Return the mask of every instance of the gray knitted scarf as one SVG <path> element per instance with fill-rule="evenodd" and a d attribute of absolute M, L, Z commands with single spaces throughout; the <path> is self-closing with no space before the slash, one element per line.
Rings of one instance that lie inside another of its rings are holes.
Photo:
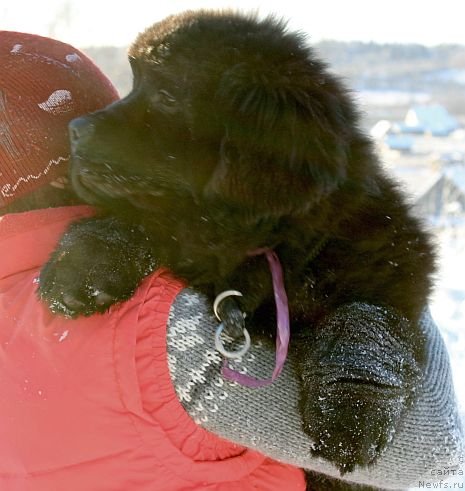
<path fill-rule="evenodd" d="M 224 380 L 220 372 L 223 357 L 214 349 L 214 334 L 218 323 L 212 314 L 209 302 L 202 296 L 190 289 L 185 289 L 179 294 L 171 308 L 167 338 L 170 373 L 180 402 L 196 423 L 218 435 L 236 443 L 255 449 L 277 460 L 339 478 L 339 471 L 325 460 L 313 457 L 310 452 L 311 440 L 302 430 L 298 406 L 298 381 L 289 360 L 280 376 L 271 386 L 252 390 Z M 432 488 L 434 483 L 455 475 L 457 482 L 463 482 L 462 471 L 458 469 L 463 459 L 463 436 L 454 393 L 448 356 L 442 339 L 428 312 L 424 312 L 421 322 L 421 328 L 427 340 L 428 362 L 416 402 L 402 421 L 392 441 L 373 467 L 356 470 L 344 477 L 352 482 L 387 489 L 404 489 L 416 486 Z M 260 340 L 254 343 L 243 359 L 233 362 L 234 368 L 260 378 L 268 378 L 274 367 L 274 345 Z M 372 309 L 377 307 L 359 304 L 357 308 Z"/>

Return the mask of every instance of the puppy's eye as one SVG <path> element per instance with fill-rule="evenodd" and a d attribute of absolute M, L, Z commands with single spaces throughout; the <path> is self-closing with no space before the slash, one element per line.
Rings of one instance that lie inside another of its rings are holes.
<path fill-rule="evenodd" d="M 159 99 L 162 104 L 169 106 L 173 106 L 176 102 L 176 98 L 171 94 L 167 91 L 163 89 L 162 89 L 158 91 Z"/>

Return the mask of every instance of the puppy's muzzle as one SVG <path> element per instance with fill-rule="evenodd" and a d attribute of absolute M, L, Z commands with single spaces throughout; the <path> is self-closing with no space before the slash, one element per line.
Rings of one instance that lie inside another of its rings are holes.
<path fill-rule="evenodd" d="M 86 147 L 92 138 L 95 132 L 95 125 L 89 118 L 85 117 L 80 117 L 72 120 L 69 124 L 69 132 L 71 148 L 72 153 L 74 154 L 78 151 L 79 147 Z"/>

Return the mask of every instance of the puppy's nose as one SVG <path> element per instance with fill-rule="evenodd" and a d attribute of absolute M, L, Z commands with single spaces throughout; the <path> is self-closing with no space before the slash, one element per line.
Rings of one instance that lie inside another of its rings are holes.
<path fill-rule="evenodd" d="M 91 138 L 94 132 L 94 125 L 88 118 L 84 117 L 80 117 L 72 120 L 69 124 L 69 133 L 72 147 L 79 143 L 80 144 L 84 143 Z"/>

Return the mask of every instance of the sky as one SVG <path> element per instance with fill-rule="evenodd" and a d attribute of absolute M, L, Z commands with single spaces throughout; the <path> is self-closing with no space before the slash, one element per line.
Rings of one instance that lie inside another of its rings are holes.
<path fill-rule="evenodd" d="M 257 10 L 260 16 L 272 13 L 289 20 L 289 27 L 307 32 L 310 40 L 316 42 L 323 39 L 354 40 L 401 43 L 410 42 L 431 45 L 450 43 L 465 44 L 465 24 L 464 20 L 465 0 L 317 0 L 190 0 L 155 1 L 151 0 L 129 0 L 121 2 L 104 0 L 2 0 L 0 8 L 0 29 L 14 30 L 49 36 L 74 45 L 79 48 L 107 45 L 128 46 L 140 32 L 153 23 L 168 15 L 189 9 L 204 8 L 237 8 L 243 10 Z"/>

